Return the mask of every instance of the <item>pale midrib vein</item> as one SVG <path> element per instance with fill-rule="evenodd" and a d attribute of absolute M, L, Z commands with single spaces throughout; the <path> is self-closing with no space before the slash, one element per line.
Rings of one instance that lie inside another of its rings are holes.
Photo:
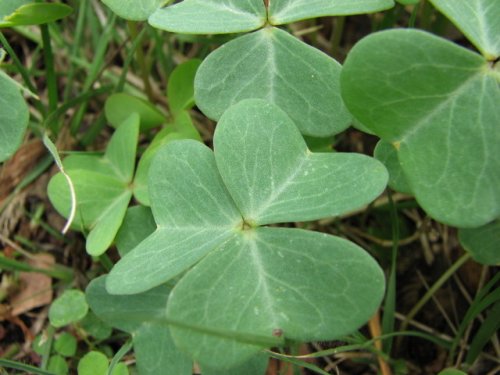
<path fill-rule="evenodd" d="M 212 9 L 216 12 L 224 11 L 225 12 L 231 13 L 235 15 L 242 16 L 249 19 L 258 19 L 258 16 L 256 15 L 240 9 L 234 8 L 225 4 L 218 4 L 214 2 L 209 2 L 204 4 L 207 8 L 211 8 Z"/>
<path fill-rule="evenodd" d="M 276 98 L 275 92 L 276 82 L 277 75 L 279 71 L 276 60 L 276 53 L 275 48 L 273 44 L 273 38 L 268 38 L 268 54 L 269 66 L 268 70 L 269 78 L 269 90 L 268 97 L 270 101 L 275 102 Z"/>
<path fill-rule="evenodd" d="M 271 317 L 272 322 L 273 326 L 277 324 L 276 317 L 277 315 L 273 296 L 270 291 L 266 277 L 267 273 L 264 267 L 264 264 L 260 255 L 258 247 L 255 241 L 250 241 L 249 246 L 250 254 L 257 271 L 258 281 L 258 286 L 256 287 L 260 287 L 263 293 L 263 297 L 267 303 L 266 304 L 273 313 Z"/>
<path fill-rule="evenodd" d="M 277 189 L 273 191 L 265 202 L 261 203 L 257 211 L 252 214 L 254 220 L 258 220 L 263 213 L 270 207 L 271 207 L 278 197 L 290 186 L 297 176 L 301 173 L 304 166 L 307 162 L 309 158 L 306 154 L 302 159 L 301 159 L 296 167 L 295 171 L 286 178 Z"/>

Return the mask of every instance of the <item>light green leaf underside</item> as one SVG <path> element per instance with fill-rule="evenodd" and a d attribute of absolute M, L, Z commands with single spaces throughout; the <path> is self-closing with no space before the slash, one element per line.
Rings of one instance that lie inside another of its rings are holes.
<path fill-rule="evenodd" d="M 271 24 L 276 25 L 285 24 L 300 20 L 324 16 L 331 16 L 350 15 L 375 12 L 391 8 L 395 5 L 393 0 L 270 0 L 269 14 L 270 14 L 269 20 Z"/>
<path fill-rule="evenodd" d="M 4 161 L 14 154 L 20 145 L 27 127 L 29 119 L 29 112 L 28 107 L 24 99 L 15 83 L 11 81 L 9 77 L 0 72 L 0 108 L 2 108 L 0 111 L 0 162 Z"/>
<path fill-rule="evenodd" d="M 300 221 L 307 221 L 329 216 L 335 216 L 357 209 L 370 202 L 382 192 L 386 185 L 388 177 L 385 167 L 374 159 L 360 154 L 324 153 L 310 153 L 301 135 L 288 116 L 277 107 L 262 100 L 246 100 L 230 108 L 222 117 L 215 132 L 214 145 L 217 165 L 224 181 L 244 218 L 259 225 L 279 222 Z"/>
<path fill-rule="evenodd" d="M 387 169 L 389 173 L 389 186 L 396 191 L 408 194 L 412 194 L 411 189 L 407 181 L 402 168 L 399 161 L 397 149 L 390 143 L 383 140 L 380 140 L 377 144 L 374 151 L 374 157 L 383 163 Z"/>
<path fill-rule="evenodd" d="M 196 72 L 202 61 L 198 59 L 193 59 L 177 66 L 169 77 L 167 88 L 167 96 L 168 98 L 170 111 L 176 116 L 183 110 L 188 109 L 194 105 L 194 80 Z"/>
<path fill-rule="evenodd" d="M 159 9 L 149 17 L 148 22 L 154 27 L 165 30 L 178 33 L 195 34 L 209 34 L 234 33 L 254 30 L 263 26 L 266 21 L 266 11 L 263 0 L 184 0 L 183 2 L 164 8 Z"/>
<path fill-rule="evenodd" d="M 73 9 L 69 5 L 58 3 L 25 3 L 17 8 L 14 12 L 4 17 L 0 22 L 0 27 L 8 27 L 28 25 L 38 25 L 53 22 L 63 18 L 72 13 Z"/>
<path fill-rule="evenodd" d="M 150 167 L 149 188 L 153 214 L 158 225 L 167 230 L 175 229 L 204 228 L 224 231 L 233 228 L 241 221 L 241 217 L 224 185 L 218 172 L 213 153 L 208 147 L 199 142 L 191 140 L 183 140 L 172 142 L 159 150 Z"/>
<path fill-rule="evenodd" d="M 124 182 L 131 182 L 134 174 L 136 152 L 138 139 L 140 119 L 138 113 L 132 113 L 124 121 L 114 133 L 106 149 L 104 157 L 109 160 L 111 165 L 115 170 L 116 175 Z"/>
<path fill-rule="evenodd" d="M 480 263 L 490 265 L 500 265 L 500 219 L 498 219 L 484 226 L 478 228 L 462 229 L 459 230 L 459 238 L 462 245 L 466 250 L 470 252 L 473 258 Z"/>
<path fill-rule="evenodd" d="M 168 286 L 162 285 L 144 293 L 128 296 L 111 295 L 105 290 L 106 275 L 92 281 L 87 288 L 86 294 L 90 307 L 99 318 L 114 327 L 133 334 L 134 350 L 141 375 L 154 375 L 161 373 L 167 375 L 191 375 L 192 362 L 176 349 L 170 336 L 168 326 L 160 321 L 165 317 L 167 300 L 170 290 Z M 169 372 L 165 372 L 167 368 Z"/>
<path fill-rule="evenodd" d="M 492 60 L 500 56 L 500 8 L 498 0 L 474 0 L 460 1 L 438 0 L 430 0 L 432 4 L 450 19 L 467 37 L 487 59 Z"/>
<path fill-rule="evenodd" d="M 123 257 L 141 242 L 156 230 L 156 224 L 152 215 L 150 208 L 143 206 L 135 206 L 127 209 L 127 211 L 122 224 L 116 236 L 116 245 L 121 256 Z"/>
<path fill-rule="evenodd" d="M 162 125 L 167 121 L 164 115 L 155 107 L 150 103 L 140 98 L 123 93 L 117 93 L 108 98 L 105 103 L 105 114 L 108 121 L 114 128 L 118 128 L 132 113 L 136 113 L 140 116 L 141 130 L 144 131 Z"/>
<path fill-rule="evenodd" d="M 384 276 L 377 264 L 366 252 L 348 241 L 324 234 L 293 229 L 275 228 L 260 228 L 241 232 L 205 258 L 188 273 L 176 286 L 172 292 L 167 309 L 169 319 L 198 326 L 237 332 L 242 338 L 247 333 L 250 340 L 247 344 L 172 326 L 171 331 L 175 342 L 203 366 L 228 368 L 242 362 L 259 351 L 262 346 L 250 343 L 252 335 L 275 339 L 276 330 L 282 330 L 283 337 L 301 341 L 331 339 L 352 332 L 370 318 L 381 300 L 384 290 Z"/>
<path fill-rule="evenodd" d="M 198 107 L 209 117 L 217 121 L 227 108 L 243 99 L 260 98 L 276 104 L 284 110 L 294 121 L 303 134 L 319 137 L 327 136 L 338 133 L 347 128 L 351 121 L 351 116 L 347 111 L 340 96 L 339 80 L 341 67 L 334 59 L 300 41 L 286 32 L 276 28 L 269 27 L 259 31 L 236 39 L 224 45 L 208 56 L 201 65 L 195 79 L 195 99 Z"/>
<path fill-rule="evenodd" d="M 466 227 L 483 225 L 500 214 L 500 136 L 500 112 L 497 107 L 500 100 L 500 90 L 492 70 L 481 56 L 427 33 L 415 30 L 393 30 L 373 34 L 356 45 L 346 60 L 342 73 L 342 91 L 345 102 L 355 117 L 386 141 L 399 144 L 399 160 L 412 190 L 422 207 L 435 219 L 452 225 Z"/>
<path fill-rule="evenodd" d="M 105 4 L 114 12 L 119 16 L 125 19 L 139 21 L 147 20 L 147 18 L 164 4 L 167 0 L 101 0 Z"/>

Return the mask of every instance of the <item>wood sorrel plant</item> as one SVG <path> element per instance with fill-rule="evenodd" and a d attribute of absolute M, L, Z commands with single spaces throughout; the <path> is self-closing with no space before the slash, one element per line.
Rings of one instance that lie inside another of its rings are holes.
<path fill-rule="evenodd" d="M 414 194 L 421 207 L 432 217 L 439 221 L 462 228 L 461 238 L 464 245 L 479 262 L 497 265 L 500 261 L 500 252 L 490 245 L 499 241 L 498 220 L 500 213 L 500 65 L 498 61 L 500 57 L 500 8 L 495 0 L 473 0 L 459 4 L 443 0 L 431 0 L 468 38 L 481 54 L 476 53 L 428 33 L 416 30 L 389 30 L 370 35 L 357 44 L 348 55 L 341 76 L 342 96 L 351 113 L 366 127 L 382 139 L 377 149 L 380 159 L 391 160 L 391 188 Z"/>
<path fill-rule="evenodd" d="M 340 96 L 340 64 L 274 26 L 320 15 L 346 14 L 380 10 L 392 5 L 392 1 L 337 2 L 335 7 L 322 0 L 313 4 L 297 0 L 292 8 L 287 2 L 239 1 L 188 1 L 157 10 L 148 18 L 151 25 L 172 31 L 194 33 L 230 33 L 263 29 L 234 40 L 213 53 L 202 63 L 195 80 L 195 103 L 210 117 L 219 120 L 214 138 L 214 154 L 205 146 L 195 141 L 175 142 L 159 150 L 149 172 L 149 197 L 157 229 L 115 265 L 106 282 L 107 293 L 102 288 L 103 282 L 88 291 L 90 304 L 99 312 L 100 304 L 92 295 L 147 294 L 149 290 L 181 275 L 168 300 L 166 316 L 174 342 L 204 366 L 229 368 L 253 356 L 264 347 L 283 345 L 284 340 L 303 341 L 338 337 L 353 331 L 371 316 L 381 301 L 384 289 L 383 273 L 371 257 L 354 244 L 336 237 L 297 229 L 268 227 L 269 224 L 310 220 L 340 215 L 369 203 L 385 189 L 388 176 L 382 164 L 368 157 L 354 154 L 314 154 L 309 151 L 300 133 L 317 136 L 332 135 L 345 129 L 352 122 Z M 134 20 L 139 16 L 130 7 L 124 6 L 121 14 Z"/>
<path fill-rule="evenodd" d="M 351 332 L 368 319 L 380 303 L 384 288 L 384 277 L 376 262 L 361 249 L 346 240 L 323 234 L 296 229 L 268 227 L 274 223 L 313 220 L 329 216 L 336 216 L 363 206 L 381 193 L 387 183 L 387 173 L 382 164 L 371 158 L 355 154 L 315 154 L 310 152 L 292 120 L 278 107 L 261 99 L 243 100 L 224 112 L 217 126 L 214 138 L 214 153 L 200 143 L 192 141 L 176 141 L 159 151 L 150 169 L 149 189 L 152 210 L 158 229 L 116 264 L 105 283 L 110 294 L 130 294 L 143 292 L 188 271 L 175 286 L 169 299 L 166 318 L 172 322 L 171 331 L 176 344 L 204 365 L 231 367 L 261 350 L 262 344 L 252 342 L 252 335 L 273 341 L 277 331 L 283 339 L 302 341 L 333 338 Z M 235 338 L 249 336 L 244 344 Z"/>
<path fill-rule="evenodd" d="M 299 40 L 278 26 L 308 18 L 378 11 L 393 6 L 392 0 L 224 0 L 188 0 L 160 9 L 165 1 L 153 0 L 140 3 L 106 0 L 106 4 L 126 19 L 147 20 L 152 26 L 177 33 L 252 33 L 237 37 L 210 54 L 202 63 L 194 80 L 196 105 L 209 117 L 219 122 L 214 135 L 214 151 L 194 140 L 174 141 L 158 149 L 149 171 L 149 197 L 156 229 L 117 263 L 108 276 L 92 281 L 87 291 L 88 303 L 99 317 L 132 334 L 141 374 L 155 373 L 163 362 L 173 374 L 190 374 L 192 358 L 203 365 L 205 375 L 213 368 L 232 368 L 232 373 L 245 373 L 233 368 L 247 359 L 247 374 L 263 373 L 262 357 L 257 354 L 263 348 L 296 342 L 337 338 L 354 330 L 369 319 L 383 298 L 384 278 L 380 268 L 362 249 L 344 239 L 300 229 L 279 227 L 275 225 L 341 215 L 370 203 L 386 186 L 388 175 L 382 163 L 363 155 L 335 153 L 316 154 L 309 151 L 301 134 L 320 137 L 338 134 L 355 120 L 382 139 L 376 154 L 391 170 L 391 187 L 412 194 L 433 219 L 464 228 L 459 236 L 468 250 L 481 249 L 476 258 L 486 263 L 498 264 L 498 253 L 491 245 L 498 236 L 500 157 L 498 61 L 499 8 L 492 7 L 493 0 L 474 0 L 467 3 L 431 1 L 460 27 L 482 54 L 477 54 L 418 30 L 394 30 L 377 33 L 360 42 L 350 53 L 344 68 L 331 58 Z M 120 224 L 131 196 L 134 164 L 128 163 L 126 185 L 127 203 L 120 205 Z M 95 255 L 107 248 L 118 229 L 116 224 Z M 180 356 L 176 346 L 191 357 Z M 114 137 L 125 131 L 122 124 Z"/>

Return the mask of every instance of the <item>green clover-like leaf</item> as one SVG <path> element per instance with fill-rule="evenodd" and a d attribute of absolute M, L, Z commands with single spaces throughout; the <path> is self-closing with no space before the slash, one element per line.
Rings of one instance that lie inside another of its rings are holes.
<path fill-rule="evenodd" d="M 491 63 L 481 56 L 445 40 L 422 31 L 412 30 L 391 30 L 370 35 L 357 44 L 350 53 L 342 70 L 341 83 L 343 98 L 353 115 L 385 141 L 393 144 L 398 151 L 399 163 L 416 199 L 429 215 L 438 220 L 459 227 L 482 226 L 500 215 L 500 114 L 498 104 L 500 100 L 500 76 Z"/>
<path fill-rule="evenodd" d="M 149 17 L 148 21 L 153 27 L 179 33 L 193 34 L 222 33 L 232 33 L 255 30 L 263 26 L 266 21 L 266 10 L 263 0 L 185 0 L 183 2 L 164 8 L 159 9 Z"/>
<path fill-rule="evenodd" d="M 166 8 L 159 9 L 149 17 L 149 23 L 154 27 L 178 33 L 195 34 L 216 34 L 252 31 L 260 28 L 268 23 L 272 25 L 281 25 L 300 20 L 322 16 L 332 16 L 369 13 L 384 10 L 394 6 L 394 0 L 271 0 L 267 9 L 264 0 L 185 0 L 180 3 Z"/>
<path fill-rule="evenodd" d="M 17 150 L 21 143 L 29 121 L 29 110 L 27 105 L 16 84 L 7 76 L 0 72 L 0 92 L 2 93 L 0 97 L 0 105 L 2 109 L 0 112 L 0 163 L 9 158 Z"/>
<path fill-rule="evenodd" d="M 281 343 L 281 339 L 308 340 L 332 338 L 353 331 L 369 318 L 380 302 L 384 288 L 384 276 L 376 262 L 364 251 L 348 241 L 328 235 L 295 229 L 256 227 L 260 225 L 290 221 L 311 220 L 347 212 L 370 202 L 385 188 L 388 178 L 386 170 L 380 162 L 366 156 L 337 153 L 315 154 L 310 152 L 292 120 L 278 107 L 263 100 L 244 100 L 232 107 L 222 116 L 214 136 L 214 153 L 201 143 L 189 140 L 175 141 L 160 149 L 151 166 L 149 186 L 152 210 L 158 229 L 115 265 L 106 282 L 107 290 L 113 294 L 130 294 L 143 292 L 163 283 L 188 270 L 174 289 L 169 299 L 167 314 L 174 341 L 206 367 L 234 366 L 253 356 L 263 347 Z"/>
<path fill-rule="evenodd" d="M 149 16 L 162 6 L 167 0 L 102 0 L 102 2 L 110 8 L 114 12 L 119 16 L 127 20 L 140 21 L 146 20 Z"/>
<path fill-rule="evenodd" d="M 330 0 L 271 0 L 269 8 L 269 20 L 271 24 L 276 25 L 286 24 L 300 20 L 324 16 L 331 16 L 350 15 L 375 12 L 391 8 L 395 5 L 393 0 L 338 0 L 334 1 Z"/>
<path fill-rule="evenodd" d="M 272 340 L 277 335 L 296 341 L 325 340 L 339 337 L 353 331 L 369 319 L 382 299 L 384 288 L 384 276 L 377 264 L 360 248 L 348 241 L 321 233 L 282 228 L 258 228 L 238 233 L 195 266 L 177 285 L 167 307 L 168 315 L 173 320 L 223 331 L 237 332 L 241 335 L 255 335 Z M 175 341 L 180 348 L 191 353 L 196 361 L 219 367 L 224 366 L 231 367 L 261 350 L 262 344 L 242 343 L 235 340 L 172 325 L 171 331 Z"/>
<path fill-rule="evenodd" d="M 77 213 L 75 219 L 75 226 L 90 230 L 86 245 L 87 251 L 92 255 L 100 255 L 111 245 L 122 222 L 132 195 L 131 185 L 135 166 L 135 159 L 139 129 L 139 116 L 134 113 L 118 128 L 108 144 L 104 157 L 81 155 L 74 155 L 65 159 L 63 164 L 74 185 L 77 203 Z M 59 173 L 51 179 L 48 188 L 49 198 L 55 207 L 63 216 L 68 217 L 70 212 L 70 199 L 69 188 L 63 175 Z"/>
<path fill-rule="evenodd" d="M 459 240 L 466 250 L 471 253 L 472 257 L 479 263 L 490 265 L 500 265 L 500 250 L 499 246 L 500 240 L 500 219 L 497 219 L 479 228 L 463 228 L 459 230 Z"/>
<path fill-rule="evenodd" d="M 238 38 L 226 44 L 211 54 L 202 62 L 195 79 L 195 100 L 200 109 L 210 118 L 218 120 L 227 108 L 244 99 L 256 98 L 265 99 L 279 106 L 292 118 L 303 134 L 322 137 L 338 133 L 348 127 L 351 122 L 351 117 L 344 105 L 340 95 L 340 64 L 325 54 L 300 41 L 285 31 L 272 27 L 261 30 Z"/>
<path fill-rule="evenodd" d="M 153 375 L 163 373 L 170 375 L 192 375 L 192 361 L 176 348 L 173 342 L 167 325 L 161 321 L 165 316 L 167 299 L 171 289 L 165 284 L 144 293 L 131 296 L 122 296 L 110 295 L 105 288 L 106 275 L 93 280 L 86 289 L 87 300 L 91 309 L 101 320 L 118 329 L 132 334 L 134 349 L 139 369 L 141 375 Z"/>
<path fill-rule="evenodd" d="M 451 20 L 467 37 L 487 59 L 492 60 L 500 56 L 500 21 L 500 7 L 497 0 L 472 0 L 464 1 L 430 0 L 430 2 Z"/>
<path fill-rule="evenodd" d="M 34 3 L 33 0 L 4 0 L 0 6 L 0 28 L 5 27 L 9 27 L 29 25 L 37 25 L 44 24 L 56 21 L 65 17 L 72 13 L 73 9 L 68 5 L 60 3 Z"/>
<path fill-rule="evenodd" d="M 235 202 L 246 221 L 260 225 L 291 221 L 305 221 L 334 216 L 360 208 L 378 196 L 385 187 L 387 180 L 387 172 L 383 165 L 371 158 L 359 154 L 335 153 L 311 153 L 292 120 L 277 107 L 262 100 L 249 100 L 241 105 L 236 105 L 226 112 L 219 122 L 217 131 L 214 137 L 214 146 L 218 169 Z"/>

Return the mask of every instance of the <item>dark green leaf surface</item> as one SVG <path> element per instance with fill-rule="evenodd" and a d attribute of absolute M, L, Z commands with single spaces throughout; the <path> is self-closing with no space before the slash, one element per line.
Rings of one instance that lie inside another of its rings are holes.
<path fill-rule="evenodd" d="M 314 48 L 300 41 L 286 32 L 276 28 L 269 27 L 259 31 L 236 39 L 222 46 L 206 58 L 201 65 L 195 78 L 195 97 L 197 106 L 209 117 L 216 120 L 232 105 L 244 99 L 257 98 L 276 104 L 290 116 L 303 134 L 320 137 L 328 136 L 342 131 L 350 125 L 351 117 L 341 100 L 339 79 L 341 67 L 338 62 Z"/>
<path fill-rule="evenodd" d="M 145 322 L 151 322 L 165 317 L 167 300 L 170 290 L 169 286 L 161 285 L 144 293 L 127 296 L 112 295 L 107 292 L 105 286 L 107 276 L 102 276 L 93 280 L 86 289 L 86 297 L 90 307 L 95 314 L 102 320 L 112 326 L 128 333 L 132 333 L 140 329 Z"/>
<path fill-rule="evenodd" d="M 116 236 L 116 245 L 121 256 L 125 255 L 147 237 L 156 230 L 157 227 L 151 212 L 150 208 L 143 206 L 136 206 L 128 208 L 128 209 L 122 224 Z"/>
<path fill-rule="evenodd" d="M 0 108 L 2 108 L 0 112 L 0 163 L 9 158 L 17 149 L 21 144 L 29 119 L 29 112 L 28 107 L 16 84 L 7 76 L 0 72 Z"/>
<path fill-rule="evenodd" d="M 374 153 L 374 157 L 385 165 L 389 173 L 389 186 L 396 191 L 408 194 L 411 194 L 411 189 L 407 181 L 402 168 L 399 161 L 397 149 L 391 143 L 380 140 L 377 144 Z"/>
<path fill-rule="evenodd" d="M 155 375 L 160 373 L 167 375 L 191 375 L 192 362 L 176 349 L 172 341 L 167 324 L 159 322 L 165 317 L 167 300 L 170 291 L 169 287 L 163 285 L 144 293 L 128 296 L 121 296 L 111 295 L 105 290 L 106 275 L 92 281 L 86 289 L 87 299 L 91 308 L 99 318 L 107 322 L 112 326 L 132 334 L 137 363 L 141 375 Z"/>
<path fill-rule="evenodd" d="M 276 25 L 286 24 L 300 20 L 324 16 L 333 16 L 350 15 L 375 12 L 391 8 L 395 5 L 393 0 L 298 0 L 271 0 L 269 10 L 269 20 L 271 24 Z"/>
<path fill-rule="evenodd" d="M 263 0 L 185 0 L 180 3 L 165 8 L 159 9 L 149 17 L 149 23 L 154 27 L 161 29 L 178 33 L 195 34 L 209 34 L 234 33 L 254 30 L 263 26 L 266 21 L 266 11 Z"/>
<path fill-rule="evenodd" d="M 349 54 L 342 72 L 342 91 L 345 102 L 356 118 L 386 141 L 396 145 L 399 161 L 412 190 L 421 206 L 435 219 L 455 226 L 472 227 L 485 224 L 500 215 L 500 127 L 500 111 L 498 105 L 500 98 L 499 77 L 483 57 L 425 32 L 414 30 L 393 30 L 373 34 L 359 42 Z"/>
<path fill-rule="evenodd" d="M 130 183 L 133 177 L 135 165 L 135 159 L 138 140 L 139 126 L 140 118 L 138 114 L 132 113 L 115 132 L 107 146 L 106 151 L 104 156 L 110 163 L 119 179 L 126 183 Z"/>
<path fill-rule="evenodd" d="M 500 218 L 484 226 L 477 228 L 459 229 L 459 238 L 462 245 L 466 250 L 470 252 L 473 258 L 480 263 L 490 265 L 500 265 Z"/>
<path fill-rule="evenodd" d="M 202 61 L 198 59 L 192 59 L 176 67 L 169 78 L 167 89 L 167 95 L 169 102 L 170 111 L 176 116 L 184 110 L 191 108 L 194 104 L 194 80 L 196 72 Z"/>

